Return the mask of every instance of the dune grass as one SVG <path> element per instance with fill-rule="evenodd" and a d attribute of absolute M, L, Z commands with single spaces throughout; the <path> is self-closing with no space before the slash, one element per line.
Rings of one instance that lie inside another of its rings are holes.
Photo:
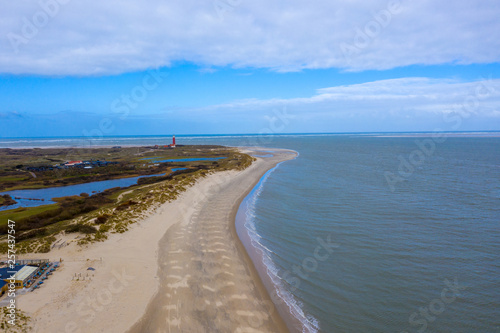
<path fill-rule="evenodd" d="M 78 244 L 83 245 L 98 241 L 105 241 L 110 233 L 122 233 L 127 231 L 131 225 L 144 218 L 162 204 L 176 199 L 178 195 L 194 184 L 201 177 L 205 177 L 211 173 L 227 170 L 242 170 L 251 165 L 254 158 L 231 149 L 224 148 L 225 159 L 198 164 L 187 163 L 188 169 L 176 172 L 168 176 L 143 178 L 144 183 L 124 189 L 119 188 L 105 191 L 101 194 L 88 197 L 69 197 L 60 199 L 57 204 L 9 211 L 0 213 L 0 218 L 6 222 L 7 217 L 19 223 L 19 231 L 16 236 L 21 240 L 16 245 L 19 253 L 49 252 L 56 240 L 56 236 L 65 233 L 75 233 L 79 235 Z M 6 236 L 0 236 L 0 253 L 5 253 L 7 249 Z M 210 148 L 212 153 L 223 154 L 214 148 Z"/>

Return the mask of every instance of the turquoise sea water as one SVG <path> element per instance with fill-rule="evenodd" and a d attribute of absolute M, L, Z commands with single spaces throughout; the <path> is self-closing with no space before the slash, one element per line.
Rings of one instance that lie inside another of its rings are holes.
<path fill-rule="evenodd" d="M 315 332 L 500 332 L 500 137 L 493 135 L 478 137 L 464 137 L 460 135 L 434 139 L 428 134 L 405 136 L 346 135 L 218 136 L 177 138 L 178 144 L 197 144 L 252 145 L 269 147 L 270 154 L 273 148 L 288 148 L 299 152 L 299 158 L 281 164 L 266 177 L 247 199 L 245 226 L 257 251 L 262 251 L 266 270 L 264 278 L 273 281 L 283 303 L 303 323 L 296 331 Z M 104 145 L 153 144 L 167 138 L 142 138 L 109 138 Z M 62 139 L 50 139 L 53 146 L 64 145 Z M 26 146 L 37 145 L 24 138 Z"/>
<path fill-rule="evenodd" d="M 268 177 L 256 199 L 248 224 L 255 230 L 255 239 L 268 257 L 269 273 L 278 284 L 290 305 L 306 324 L 304 331 L 341 332 L 500 332 L 500 139 L 474 138 L 450 138 L 441 143 L 435 143 L 434 151 L 415 167 L 409 160 L 418 161 L 416 151 L 421 151 L 414 138 L 312 137 L 283 142 L 282 146 L 300 151 L 299 158 L 282 164 Z M 404 159 L 415 170 L 407 169 L 402 181 L 393 183 L 393 192 L 385 176 L 387 171 L 401 177 L 398 170 L 402 164 Z M 315 257 L 315 251 L 322 242 L 331 243 L 331 253 L 324 248 Z"/>

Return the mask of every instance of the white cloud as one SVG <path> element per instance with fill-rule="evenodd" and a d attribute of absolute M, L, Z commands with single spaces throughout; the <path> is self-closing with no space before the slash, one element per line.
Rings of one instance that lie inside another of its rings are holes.
<path fill-rule="evenodd" d="M 312 109 L 322 107 L 328 108 L 330 113 L 342 112 L 346 105 L 355 106 L 355 110 L 368 112 L 377 111 L 378 108 L 396 108 L 416 111 L 446 113 L 462 108 L 466 105 L 470 112 L 489 116 L 500 109 L 500 79 L 489 79 L 473 82 L 465 82 L 449 79 L 436 79 L 417 77 L 407 78 L 383 80 L 358 84 L 340 86 L 318 89 L 316 95 L 305 98 L 277 99 L 265 100 L 251 99 L 213 106 L 198 110 L 240 110 L 276 107 L 284 105 L 291 107 Z M 468 107 L 469 104 L 477 104 L 477 107 Z"/>
<path fill-rule="evenodd" d="M 218 122 L 234 123 L 243 121 L 264 126 L 270 117 L 275 117 L 276 112 L 285 112 L 294 117 L 287 128 L 287 132 L 331 132 L 354 131 L 404 131 L 433 130 L 439 126 L 449 130 L 500 130 L 500 79 L 486 79 L 475 82 L 464 82 L 456 80 L 423 78 L 408 78 L 384 80 L 358 84 L 319 89 L 315 95 L 305 98 L 259 100 L 255 99 L 243 100 L 197 109 L 189 109 L 189 115 L 199 120 L 216 118 Z M 182 112 L 177 111 L 177 116 L 182 117 Z"/>
<path fill-rule="evenodd" d="M 160 134 L 166 131 L 189 134 L 206 133 L 278 133 L 384 131 L 432 131 L 438 128 L 445 130 L 500 130 L 500 79 L 486 79 L 475 82 L 467 82 L 445 79 L 415 78 L 404 78 L 378 81 L 319 89 L 315 95 L 306 98 L 274 99 L 263 100 L 255 99 L 240 100 L 229 103 L 194 109 L 182 108 L 171 108 L 160 114 L 133 112 L 122 120 L 118 114 L 104 114 L 67 111 L 51 114 L 21 114 L 16 112 L 0 113 L 2 131 L 0 137 L 19 136 L 68 135 L 75 136 L 98 132 L 103 118 L 111 121 L 114 131 L 105 135 Z"/>
<path fill-rule="evenodd" d="M 207 67 L 216 66 L 255 67 L 284 71 L 299 70 L 305 68 L 340 68 L 348 70 L 383 69 L 414 64 L 468 63 L 490 63 L 500 61 L 500 40 L 497 36 L 500 29 L 500 5 L 497 0 L 444 2 L 428 0 L 416 1 L 400 1 L 400 8 L 392 5 L 393 1 L 318 0 L 314 1 L 284 0 L 269 1 L 261 0 L 186 0 L 178 1 L 152 0 L 146 1 L 47 0 L 33 1 L 23 0 L 11 1 L 3 0 L 0 15 L 0 73 L 56 75 L 92 75 L 113 74 L 165 66 L 177 61 L 191 61 Z"/>

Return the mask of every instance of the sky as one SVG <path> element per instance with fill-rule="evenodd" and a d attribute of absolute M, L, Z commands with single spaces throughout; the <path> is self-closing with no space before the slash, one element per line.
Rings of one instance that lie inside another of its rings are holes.
<path fill-rule="evenodd" d="M 345 0 L 317 0 L 308 2 L 295 0 L 174 0 L 124 1 L 64 0 L 14 1 L 0 0 L 0 137 L 95 136 L 192 134 L 382 132 L 433 131 L 500 131 L 500 5 L 498 0 L 471 1 Z"/>

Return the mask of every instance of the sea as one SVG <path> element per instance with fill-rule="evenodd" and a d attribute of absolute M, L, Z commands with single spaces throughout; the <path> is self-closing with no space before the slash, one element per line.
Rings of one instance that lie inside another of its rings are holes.
<path fill-rule="evenodd" d="M 270 294 L 279 295 L 274 301 L 287 311 L 284 316 L 293 332 L 500 332 L 500 133 L 384 133 L 177 136 L 177 144 L 207 144 L 267 147 L 262 156 L 270 155 L 276 147 L 298 151 L 298 158 L 280 164 L 265 175 L 240 207 L 244 214 L 243 227 L 251 239 L 251 250 L 258 254 L 264 268 L 260 277 L 271 285 Z M 137 137 L 112 137 L 88 140 L 84 138 L 0 138 L 0 147 L 59 147 L 138 146 L 170 143 L 170 136 L 141 136 Z"/>

